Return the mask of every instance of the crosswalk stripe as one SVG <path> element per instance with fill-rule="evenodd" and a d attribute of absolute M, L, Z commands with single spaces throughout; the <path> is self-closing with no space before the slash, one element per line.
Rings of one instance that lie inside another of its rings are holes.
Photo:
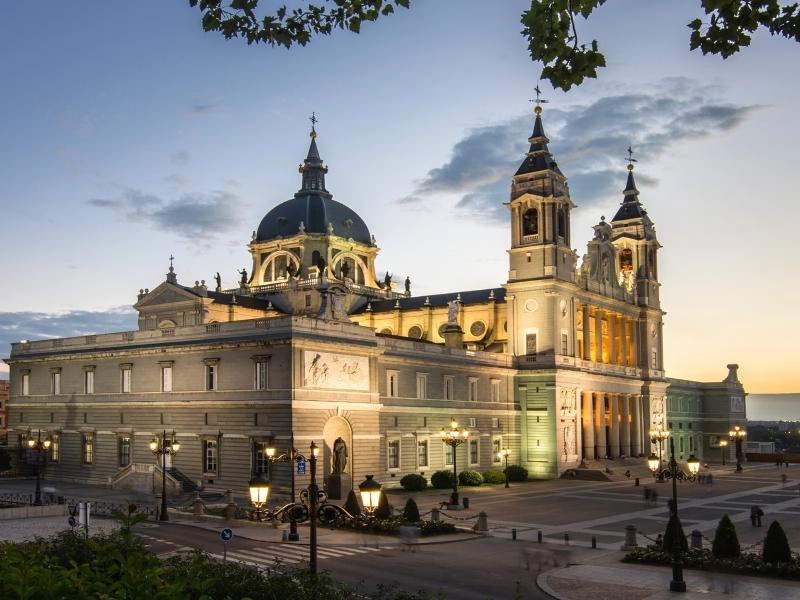
<path fill-rule="evenodd" d="M 262 567 L 274 567 L 278 564 L 295 564 L 308 561 L 308 546 L 298 546 L 298 547 L 281 545 L 280 547 L 250 548 L 231 550 L 227 552 L 227 559 L 253 566 Z M 338 546 L 336 547 L 326 547 L 318 548 L 318 559 L 336 558 L 379 551 L 385 548 L 365 547 L 354 547 Z M 218 559 L 224 559 L 222 554 L 212 553 L 208 555 Z"/>

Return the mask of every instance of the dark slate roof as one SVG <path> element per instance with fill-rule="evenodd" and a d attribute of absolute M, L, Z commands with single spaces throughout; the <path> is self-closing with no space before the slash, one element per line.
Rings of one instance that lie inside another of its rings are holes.
<path fill-rule="evenodd" d="M 216 303 L 224 305 L 234 305 L 233 299 L 235 295 L 235 304 L 248 308 L 263 310 L 269 310 L 269 299 L 250 296 L 246 296 L 208 290 L 207 296 L 212 299 Z M 271 309 L 278 310 L 277 307 L 273 306 Z M 185 288 L 189 291 L 194 291 L 190 288 Z"/>
<path fill-rule="evenodd" d="M 262 220 L 257 231 L 256 241 L 263 241 L 296 235 L 302 221 L 307 234 L 326 234 L 328 223 L 332 223 L 334 235 L 354 240 L 366 244 L 371 244 L 371 236 L 366 224 L 357 213 L 345 205 L 334 200 L 325 194 L 310 192 L 299 192 L 295 197 L 273 208 Z"/>
<path fill-rule="evenodd" d="M 549 151 L 547 144 L 549 140 L 545 135 L 540 114 L 537 114 L 532 134 L 529 139 L 530 147 L 528 154 L 515 175 L 537 172 L 547 170 L 551 170 L 559 174 L 562 174 Z"/>
<path fill-rule="evenodd" d="M 638 198 L 639 192 L 636 187 L 632 168 L 629 170 L 626 185 L 624 192 L 624 198 L 620 207 L 611 222 L 615 222 L 633 219 L 640 219 L 649 220 L 647 213 Z"/>
<path fill-rule="evenodd" d="M 454 300 L 460 294 L 462 304 L 466 305 L 477 304 L 482 304 L 488 301 L 490 293 L 494 292 L 494 301 L 504 301 L 506 292 L 505 288 L 488 288 L 488 289 L 454 292 L 425 296 L 416 296 L 405 298 L 371 301 L 372 312 L 389 312 L 395 310 L 398 300 L 401 310 L 417 309 L 426 306 L 425 301 L 429 300 L 428 306 L 435 307 L 446 307 L 449 301 Z M 354 313 L 357 314 L 366 312 L 366 304 Z"/>

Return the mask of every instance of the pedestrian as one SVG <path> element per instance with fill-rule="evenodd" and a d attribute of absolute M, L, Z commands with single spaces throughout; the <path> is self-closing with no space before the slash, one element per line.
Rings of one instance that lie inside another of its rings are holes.
<path fill-rule="evenodd" d="M 663 544 L 663 536 L 662 534 L 658 534 L 656 539 L 655 542 L 656 546 L 657 546 L 661 547 Z"/>
<path fill-rule="evenodd" d="M 756 527 L 757 518 L 758 506 L 754 505 L 752 505 L 750 509 L 750 514 L 751 526 Z"/>
<path fill-rule="evenodd" d="M 764 515 L 764 511 L 759 507 L 757 507 L 756 518 L 756 526 L 761 528 L 762 524 L 762 518 Z"/>
<path fill-rule="evenodd" d="M 713 485 L 713 476 L 710 472 L 707 477 L 707 484 L 709 485 Z"/>
<path fill-rule="evenodd" d="M 651 496 L 651 491 L 649 487 L 645 486 L 643 491 L 645 504 L 649 504 Z"/>
<path fill-rule="evenodd" d="M 784 473 L 781 474 L 782 487 L 785 487 L 787 480 L 787 475 Z"/>

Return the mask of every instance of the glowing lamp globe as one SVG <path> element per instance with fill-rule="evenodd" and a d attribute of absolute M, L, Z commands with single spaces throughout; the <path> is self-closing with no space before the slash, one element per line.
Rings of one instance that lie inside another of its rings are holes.
<path fill-rule="evenodd" d="M 651 471 L 655 474 L 658 469 L 660 462 L 659 457 L 652 453 L 647 460 L 647 464 Z"/>
<path fill-rule="evenodd" d="M 691 475 L 695 475 L 699 472 L 700 466 L 700 461 L 692 454 L 687 461 L 687 464 L 690 471 Z"/>
<path fill-rule="evenodd" d="M 373 479 L 373 475 L 365 475 L 366 479 L 359 485 L 359 489 L 364 509 L 371 515 L 377 507 L 379 503 L 382 491 L 381 484 L 377 482 Z"/>
<path fill-rule="evenodd" d="M 269 482 L 264 474 L 262 473 L 252 478 L 249 482 L 249 490 L 251 502 L 257 507 L 259 507 L 267 503 L 269 492 Z"/>

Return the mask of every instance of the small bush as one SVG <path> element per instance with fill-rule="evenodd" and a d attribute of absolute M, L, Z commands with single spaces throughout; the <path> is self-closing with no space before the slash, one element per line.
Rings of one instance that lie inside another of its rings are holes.
<path fill-rule="evenodd" d="M 715 534 L 712 546 L 712 554 L 717 558 L 735 558 L 740 556 L 741 551 L 740 546 L 734 525 L 727 514 L 724 514 L 720 521 Z"/>
<path fill-rule="evenodd" d="M 441 470 L 433 473 L 431 477 L 431 486 L 437 489 L 447 489 L 453 487 L 453 474 L 451 470 Z"/>
<path fill-rule="evenodd" d="M 405 506 L 403 512 L 403 517 L 404 521 L 411 523 L 416 523 L 420 521 L 420 515 L 418 507 L 416 503 L 413 498 L 408 498 Z"/>
<path fill-rule="evenodd" d="M 785 533 L 781 526 L 777 521 L 773 521 L 768 530 L 763 547 L 763 560 L 768 563 L 786 563 L 791 562 L 792 558 L 791 550 Z"/>
<path fill-rule="evenodd" d="M 427 485 L 427 480 L 424 476 L 417 474 L 406 474 L 400 481 L 401 486 L 408 491 L 420 491 L 426 489 Z"/>
<path fill-rule="evenodd" d="M 491 484 L 505 483 L 505 476 L 503 472 L 498 470 L 490 470 L 482 473 L 484 483 Z"/>
<path fill-rule="evenodd" d="M 389 504 L 387 495 L 384 490 L 380 495 L 379 503 L 375 510 L 374 515 L 376 519 L 390 519 L 392 516 L 392 510 Z"/>
<path fill-rule="evenodd" d="M 466 470 L 459 473 L 459 481 L 460 485 L 465 486 L 479 486 L 483 483 L 483 479 L 482 475 L 478 471 L 470 470 Z"/>
<path fill-rule="evenodd" d="M 514 482 L 519 482 L 526 481 L 528 477 L 528 471 L 524 467 L 517 465 L 509 465 L 503 472 L 508 475 L 508 480 Z"/>
<path fill-rule="evenodd" d="M 676 515 L 671 515 L 663 538 L 662 547 L 664 552 L 668 554 L 672 554 L 674 550 L 675 544 L 678 544 L 680 551 L 684 552 L 688 550 L 688 543 L 684 534 L 680 520 Z"/>
<path fill-rule="evenodd" d="M 344 508 L 347 512 L 354 516 L 360 515 L 362 511 L 355 493 L 352 488 L 348 494 L 346 502 Z"/>
<path fill-rule="evenodd" d="M 422 536 L 437 535 L 439 534 L 452 533 L 456 532 L 456 528 L 454 524 L 450 522 L 438 521 L 423 521 L 419 523 L 420 532 Z"/>

